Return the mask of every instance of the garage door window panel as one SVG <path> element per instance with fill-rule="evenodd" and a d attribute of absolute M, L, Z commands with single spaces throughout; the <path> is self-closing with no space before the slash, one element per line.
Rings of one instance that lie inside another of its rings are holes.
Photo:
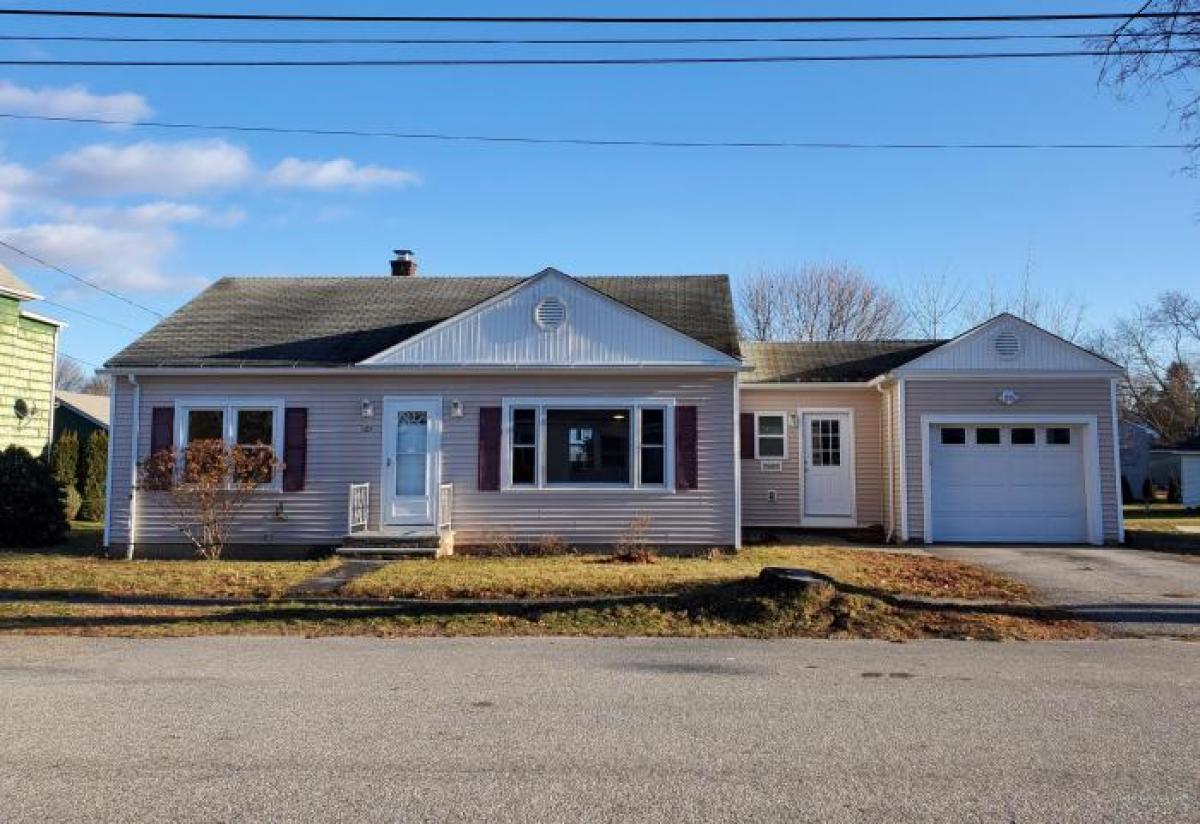
<path fill-rule="evenodd" d="M 965 445 L 966 441 L 966 432 L 965 428 L 959 427 L 942 427 L 940 431 L 940 440 L 943 445 Z"/>
<path fill-rule="evenodd" d="M 1001 444 L 1001 430 L 997 427 L 978 427 L 975 431 L 975 444 L 983 446 L 996 446 Z"/>

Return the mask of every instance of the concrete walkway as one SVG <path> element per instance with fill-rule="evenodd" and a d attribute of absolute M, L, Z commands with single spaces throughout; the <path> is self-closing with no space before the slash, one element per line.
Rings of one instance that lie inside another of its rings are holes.
<path fill-rule="evenodd" d="M 1098 622 L 1111 632 L 1123 634 L 1200 637 L 1200 558 L 1123 548 L 1082 547 L 932 546 L 926 548 L 931 555 L 977 564 L 1034 586 L 1040 603 L 1060 607 L 1082 619 Z"/>

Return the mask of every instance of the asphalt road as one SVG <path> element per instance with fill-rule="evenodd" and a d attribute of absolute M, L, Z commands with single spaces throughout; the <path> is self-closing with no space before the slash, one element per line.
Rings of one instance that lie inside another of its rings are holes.
<path fill-rule="evenodd" d="M 0 638 L 0 817 L 5 821 L 748 821 L 1129 822 L 1196 821 L 1200 814 L 1200 644 L 1177 641 L 1121 641 L 1030 644 L 538 639 L 435 639 L 429 640 L 218 638 L 162 640 Z"/>
<path fill-rule="evenodd" d="M 1108 630 L 1120 634 L 1200 637 L 1200 557 L 1123 548 L 1083 547 L 1062 547 L 948 546 L 934 545 L 923 548 L 931 554 L 982 565 L 1034 586 L 1042 603 L 1058 606 L 1082 619 L 1099 622 Z"/>

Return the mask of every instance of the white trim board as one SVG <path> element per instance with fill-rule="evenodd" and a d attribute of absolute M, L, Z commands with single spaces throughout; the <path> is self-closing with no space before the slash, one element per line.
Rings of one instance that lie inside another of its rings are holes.
<path fill-rule="evenodd" d="M 1094 415 L 1038 414 L 964 414 L 941 413 L 921 415 L 922 506 L 924 519 L 922 542 L 928 544 L 935 543 L 936 537 L 932 516 L 932 493 L 930 455 L 930 432 L 933 425 L 960 424 L 968 425 L 993 423 L 1001 425 L 1027 424 L 1034 425 L 1058 424 L 1084 427 L 1083 459 L 1084 466 L 1085 497 L 1087 509 L 1088 541 L 1094 545 L 1103 545 L 1104 541 L 1098 418 Z"/>

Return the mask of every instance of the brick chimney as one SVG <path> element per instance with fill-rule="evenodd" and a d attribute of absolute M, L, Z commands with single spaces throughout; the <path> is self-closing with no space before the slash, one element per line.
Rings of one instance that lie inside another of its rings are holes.
<path fill-rule="evenodd" d="M 395 258 L 390 261 L 391 275 L 395 277 L 411 277 L 416 275 L 418 267 L 414 254 L 412 250 L 406 249 L 394 249 Z"/>

